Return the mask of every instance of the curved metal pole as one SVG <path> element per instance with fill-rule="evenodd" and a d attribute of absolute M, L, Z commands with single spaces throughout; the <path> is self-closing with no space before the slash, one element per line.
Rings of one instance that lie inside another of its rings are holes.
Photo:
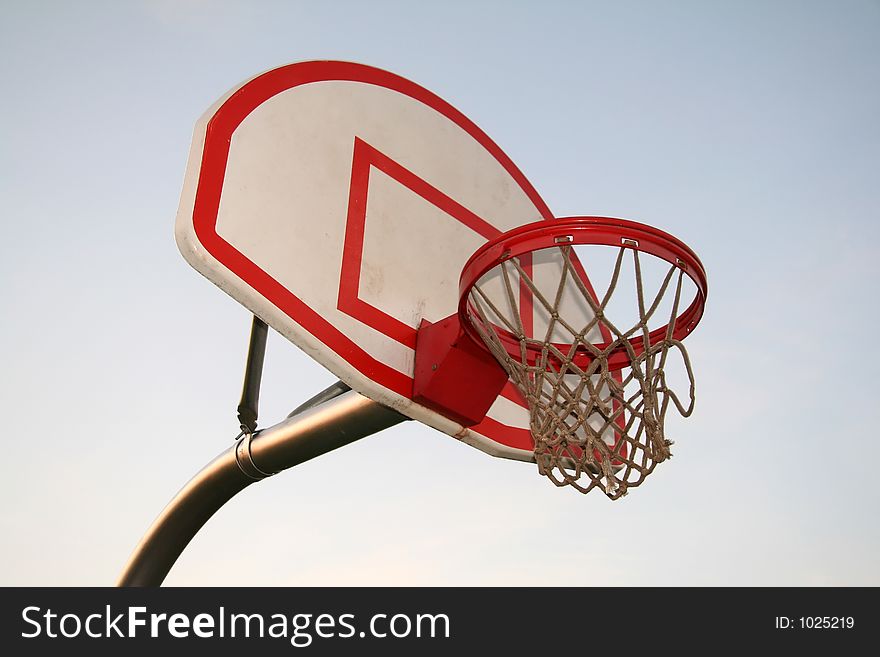
<path fill-rule="evenodd" d="M 328 399 L 323 393 L 315 398 L 317 405 L 294 414 L 278 424 L 241 439 L 214 459 L 184 486 L 164 509 L 138 544 L 118 581 L 117 586 L 159 586 L 179 556 L 198 531 L 217 510 L 237 493 L 256 481 L 404 421 L 408 418 L 353 391 L 336 388 L 336 395 Z"/>

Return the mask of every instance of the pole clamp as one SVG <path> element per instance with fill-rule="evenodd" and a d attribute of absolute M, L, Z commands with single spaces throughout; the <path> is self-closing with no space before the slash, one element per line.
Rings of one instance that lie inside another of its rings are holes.
<path fill-rule="evenodd" d="M 251 441 L 254 434 L 246 431 L 242 431 L 237 440 L 235 447 L 235 456 L 236 462 L 241 472 L 246 476 L 254 481 L 258 481 L 271 476 L 276 472 L 268 472 L 258 467 L 254 462 L 251 450 Z"/>

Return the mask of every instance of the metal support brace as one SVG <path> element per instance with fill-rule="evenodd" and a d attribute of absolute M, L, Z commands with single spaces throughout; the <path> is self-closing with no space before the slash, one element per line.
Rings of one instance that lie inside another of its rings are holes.
<path fill-rule="evenodd" d="M 267 341 L 268 325 L 255 315 L 253 318 L 241 400 L 238 406 L 238 418 L 243 434 L 253 434 L 256 430 L 257 424 L 260 388 Z"/>

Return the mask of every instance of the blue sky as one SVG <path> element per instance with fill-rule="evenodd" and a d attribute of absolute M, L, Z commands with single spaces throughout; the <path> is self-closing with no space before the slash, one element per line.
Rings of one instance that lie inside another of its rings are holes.
<path fill-rule="evenodd" d="M 556 489 L 527 465 L 492 458 L 411 421 L 249 488 L 207 523 L 170 573 L 167 584 L 879 585 L 876 462 L 878 458 L 877 354 L 871 332 L 877 321 L 880 130 L 880 5 L 871 1 L 825 2 L 215 2 L 211 1 L 0 3 L 0 194 L 4 239 L 0 241 L 0 292 L 5 310 L 0 328 L 0 407 L 8 428 L 2 476 L 0 585 L 112 585 L 142 532 L 178 488 L 232 439 L 249 323 L 248 313 L 188 267 L 178 253 L 171 233 L 195 119 L 227 90 L 260 71 L 291 62 L 325 58 L 352 60 L 392 70 L 436 92 L 474 120 L 513 158 L 556 214 L 608 214 L 653 224 L 684 239 L 699 253 L 709 273 L 710 297 L 704 321 L 688 342 L 697 377 L 697 408 L 691 420 L 668 419 L 676 456 L 622 502 Z M 260 415 L 272 422 L 333 381 L 332 376 L 275 334 L 270 340 Z"/>

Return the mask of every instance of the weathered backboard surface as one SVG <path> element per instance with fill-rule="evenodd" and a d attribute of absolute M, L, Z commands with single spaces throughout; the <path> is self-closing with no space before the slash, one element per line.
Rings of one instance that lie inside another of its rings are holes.
<path fill-rule="evenodd" d="M 259 75 L 226 95 L 201 118 L 196 129 L 176 225 L 176 239 L 183 256 L 196 269 L 359 392 L 494 455 L 531 461 L 533 444 L 528 427 L 528 414 L 516 390 L 509 384 L 482 423 L 468 429 L 411 401 L 416 328 L 422 318 L 435 322 L 456 312 L 459 276 L 466 260 L 485 241 L 521 224 L 553 217 L 535 190 L 500 148 L 470 120 L 436 95 L 394 74 L 354 63 L 317 61 L 288 65 Z"/>

